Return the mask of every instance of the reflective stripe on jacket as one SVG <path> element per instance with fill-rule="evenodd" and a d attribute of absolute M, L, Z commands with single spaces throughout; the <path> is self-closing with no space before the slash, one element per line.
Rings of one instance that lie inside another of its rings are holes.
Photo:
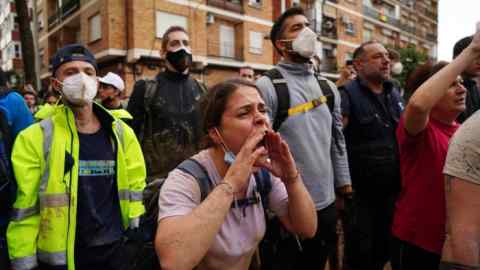
<path fill-rule="evenodd" d="M 12 157 L 12 162 L 18 185 L 17 197 L 14 206 L 13 217 L 7 232 L 8 247 L 13 269 L 18 270 L 31 269 L 37 266 L 38 260 L 51 265 L 68 265 L 68 270 L 74 270 L 74 252 L 76 225 L 79 152 L 79 140 L 72 111 L 67 106 L 56 112 L 53 116 L 29 127 L 19 134 L 13 148 Z M 142 201 L 142 193 L 145 186 L 146 169 L 141 148 L 132 129 L 99 106 L 94 105 L 94 110 L 101 123 L 111 123 L 111 131 L 117 146 L 116 173 L 119 198 L 123 224 L 124 228 L 138 226 L 140 216 L 145 212 Z M 70 153 L 74 160 L 72 169 L 65 171 L 65 159 L 66 153 Z"/>

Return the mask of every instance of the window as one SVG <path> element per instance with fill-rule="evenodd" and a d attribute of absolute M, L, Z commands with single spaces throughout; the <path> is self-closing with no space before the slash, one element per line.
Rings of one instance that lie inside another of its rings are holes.
<path fill-rule="evenodd" d="M 45 55 L 45 50 L 44 48 L 40 48 L 38 53 L 39 55 L 41 68 L 45 67 L 45 63 L 44 59 Z"/>
<path fill-rule="evenodd" d="M 354 37 L 355 33 L 355 29 L 354 24 L 353 22 L 349 22 L 345 24 L 345 33 L 350 34 L 348 35 L 353 35 Z"/>
<path fill-rule="evenodd" d="M 363 42 L 366 42 L 372 40 L 372 30 L 366 29 L 364 29 L 363 34 Z"/>
<path fill-rule="evenodd" d="M 21 58 L 21 51 L 20 44 L 16 44 L 14 45 L 15 51 L 15 58 Z"/>
<path fill-rule="evenodd" d="M 101 17 L 100 13 L 89 18 L 89 42 L 92 42 L 101 39 L 102 35 L 101 22 Z"/>
<path fill-rule="evenodd" d="M 235 56 L 235 32 L 233 27 L 231 26 L 224 25 L 220 25 L 220 55 L 221 57 L 225 57 L 234 58 Z"/>
<path fill-rule="evenodd" d="M 250 31 L 250 41 L 249 52 L 255 54 L 262 54 L 263 50 L 263 33 L 259 32 Z"/>
<path fill-rule="evenodd" d="M 252 6 L 257 7 L 261 7 L 262 5 L 262 0 L 249 0 L 249 5 Z"/>
<path fill-rule="evenodd" d="M 38 28 L 37 27 L 38 31 L 42 31 L 44 28 L 44 24 L 45 26 L 44 22 L 43 13 L 39 13 L 37 14 Z"/>
<path fill-rule="evenodd" d="M 187 29 L 187 18 L 183 16 L 173 14 L 159 11 L 157 11 L 156 14 L 156 37 L 158 38 L 162 38 L 166 30 L 170 27 L 174 25 L 177 25 Z"/>

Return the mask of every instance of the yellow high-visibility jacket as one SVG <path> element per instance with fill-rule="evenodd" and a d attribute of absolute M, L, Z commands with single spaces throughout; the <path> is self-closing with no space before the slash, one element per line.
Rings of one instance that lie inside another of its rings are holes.
<path fill-rule="evenodd" d="M 73 113 L 67 106 L 55 111 L 52 116 L 33 125 L 21 132 L 15 141 L 12 153 L 12 161 L 14 172 L 18 186 L 17 195 L 14 205 L 12 220 L 8 226 L 7 235 L 9 253 L 13 269 L 18 270 L 31 269 L 37 266 L 38 261 L 52 265 L 68 265 L 68 270 L 74 270 L 74 254 L 77 208 L 77 197 L 79 162 L 79 140 Z M 123 122 L 98 105 L 94 104 L 94 112 L 103 124 L 104 128 L 111 129 L 112 139 L 116 146 L 116 176 L 122 219 L 124 228 L 133 227 L 138 227 L 140 217 L 145 211 L 142 200 L 142 193 L 145 186 L 146 170 L 142 150 L 132 129 Z M 74 158 L 74 165 L 67 173 L 64 168 L 66 151 Z"/>

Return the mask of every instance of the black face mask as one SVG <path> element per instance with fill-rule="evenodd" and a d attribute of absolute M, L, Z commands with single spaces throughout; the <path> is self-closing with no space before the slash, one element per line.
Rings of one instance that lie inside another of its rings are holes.
<path fill-rule="evenodd" d="M 182 73 L 188 68 L 189 68 L 192 62 L 192 54 L 188 53 L 185 49 L 181 49 L 174 52 L 170 51 L 167 52 L 166 57 L 167 61 L 174 67 L 177 72 Z"/>

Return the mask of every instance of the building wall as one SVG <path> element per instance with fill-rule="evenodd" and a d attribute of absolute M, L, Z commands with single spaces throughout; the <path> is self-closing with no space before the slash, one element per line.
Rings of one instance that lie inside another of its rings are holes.
<path fill-rule="evenodd" d="M 206 69 L 205 76 L 205 81 L 204 81 L 208 88 L 214 85 L 227 79 L 234 78 L 238 76 L 238 69 L 230 68 L 212 67 L 210 67 Z"/>
<path fill-rule="evenodd" d="M 356 47 L 365 41 L 363 34 L 367 24 L 372 27 L 372 34 L 370 40 L 376 40 L 392 47 L 403 47 L 415 45 L 418 51 L 425 52 L 433 56 L 436 54 L 431 51 L 436 49 L 437 37 L 437 21 L 438 3 L 436 0 L 432 0 L 432 5 L 426 5 L 423 0 L 413 1 L 414 7 L 407 7 L 402 1 L 392 0 L 372 1 L 373 5 L 368 7 L 364 6 L 363 1 L 357 0 L 327 0 L 323 10 L 324 14 L 328 11 L 329 16 L 335 16 L 337 38 L 334 37 L 323 41 L 327 48 L 333 46 L 336 50 L 336 59 L 339 67 L 343 66 L 346 60 Z M 355 30 L 355 34 L 347 33 L 347 22 L 351 22 Z M 390 13 L 386 12 L 384 5 L 389 5 L 392 7 L 398 6 L 399 10 L 394 10 Z"/>

